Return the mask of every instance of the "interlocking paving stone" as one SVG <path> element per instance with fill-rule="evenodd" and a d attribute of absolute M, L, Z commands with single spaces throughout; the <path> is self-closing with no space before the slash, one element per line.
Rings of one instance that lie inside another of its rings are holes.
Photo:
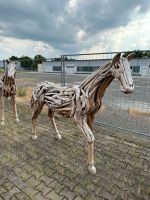
<path fill-rule="evenodd" d="M 77 196 L 73 199 L 76 200 L 82 200 L 84 199 L 78 196 Z"/>
<path fill-rule="evenodd" d="M 75 198 L 76 194 L 74 192 L 67 188 L 64 188 L 60 193 L 61 195 L 66 197 L 71 200 L 73 200 Z"/>
<path fill-rule="evenodd" d="M 14 186 L 12 189 L 11 189 L 6 193 L 1 194 L 1 198 L 2 197 L 7 200 L 8 200 L 15 195 L 15 194 L 20 192 L 20 190 L 18 188 Z"/>
<path fill-rule="evenodd" d="M 97 170 L 97 175 L 90 175 L 87 170 L 86 165 L 86 152 L 85 143 L 81 133 L 70 119 L 66 119 L 56 116 L 58 126 L 62 134 L 62 141 L 58 141 L 53 137 L 55 136 L 45 112 L 42 113 L 38 121 L 38 134 L 38 138 L 35 142 L 31 140 L 31 113 L 29 107 L 19 103 L 18 108 L 21 120 L 17 125 L 15 122 L 12 113 L 6 113 L 7 126 L 0 128 L 0 199 L 25 200 L 42 200 L 46 199 L 55 200 L 126 200 L 150 200 L 150 144 L 149 140 L 135 136 L 129 133 L 125 134 L 105 127 L 95 126 L 94 132 L 96 140 L 95 143 L 95 163 Z M 6 108 L 9 109 L 9 102 Z"/>
<path fill-rule="evenodd" d="M 50 183 L 54 181 L 54 178 L 49 177 L 44 175 L 43 175 L 37 179 L 45 183 L 45 185 L 49 185 Z"/>
<path fill-rule="evenodd" d="M 13 182 L 13 183 L 15 186 L 22 190 L 23 188 L 27 186 L 27 183 L 20 178 Z"/>
<path fill-rule="evenodd" d="M 39 191 L 43 196 L 47 196 L 45 195 L 50 192 L 51 190 L 52 192 L 52 188 L 48 187 L 43 183 L 41 183 L 37 186 L 36 187 L 35 189 L 39 190 Z"/>
<path fill-rule="evenodd" d="M 16 196 L 18 200 L 31 200 L 31 198 L 23 192 L 22 192 L 15 194 L 15 198 Z"/>
<path fill-rule="evenodd" d="M 42 200 L 49 199 L 51 198 L 46 198 L 44 197 L 39 193 L 34 196 L 34 200 Z"/>
<path fill-rule="evenodd" d="M 7 189 L 5 187 L 1 186 L 0 187 L 0 194 L 6 193 L 7 191 Z"/>
<path fill-rule="evenodd" d="M 48 194 L 44 197 L 49 198 L 52 200 L 63 200 L 64 197 L 59 195 L 53 190 L 52 191 L 48 193 Z"/>
<path fill-rule="evenodd" d="M 23 192 L 29 196 L 30 198 L 34 198 L 34 196 L 39 192 L 37 190 L 29 186 L 28 186 L 24 188 L 23 191 Z"/>

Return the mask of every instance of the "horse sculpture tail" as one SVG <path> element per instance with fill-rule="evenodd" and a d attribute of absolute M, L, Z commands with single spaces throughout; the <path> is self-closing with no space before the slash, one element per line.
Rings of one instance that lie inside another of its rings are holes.
<path fill-rule="evenodd" d="M 41 86 L 45 84 L 43 83 L 44 84 L 40 83 L 42 84 L 38 85 L 34 88 L 33 87 L 32 95 L 30 103 L 31 109 L 34 109 L 35 105 L 36 107 L 38 103 L 41 95 L 42 95 L 43 91 L 42 90 L 43 87 Z"/>
<path fill-rule="evenodd" d="M 0 80 L 0 97 L 2 95 L 3 83 L 4 82 Z"/>
<path fill-rule="evenodd" d="M 33 93 L 30 101 L 31 110 L 32 109 L 35 107 L 36 101 L 33 96 Z"/>
<path fill-rule="evenodd" d="M 37 87 L 33 88 L 32 95 L 30 103 L 31 109 L 35 109 L 33 108 L 36 107 L 38 103 L 39 101 L 40 103 L 41 96 L 42 96 L 44 92 L 42 88 L 44 88 L 41 86 L 44 86 L 44 83 L 39 84 L 41 85 L 37 85 Z"/>

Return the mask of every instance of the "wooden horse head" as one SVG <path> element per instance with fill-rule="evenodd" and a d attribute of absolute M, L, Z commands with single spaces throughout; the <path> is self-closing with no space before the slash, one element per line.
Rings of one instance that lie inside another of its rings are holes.
<path fill-rule="evenodd" d="M 7 63 L 8 65 L 5 70 L 6 72 L 7 77 L 10 78 L 15 78 L 16 70 L 16 65 L 17 63 L 13 61 L 7 60 Z"/>
<path fill-rule="evenodd" d="M 112 75 L 113 75 L 115 79 L 119 80 L 121 89 L 121 91 L 125 93 L 125 94 L 130 93 L 132 93 L 134 89 L 134 86 L 131 72 L 130 65 L 130 60 L 134 57 L 134 53 L 129 54 L 126 58 L 122 57 L 121 58 L 121 53 L 117 53 L 119 54 L 116 54 L 112 60 L 111 69 Z"/>

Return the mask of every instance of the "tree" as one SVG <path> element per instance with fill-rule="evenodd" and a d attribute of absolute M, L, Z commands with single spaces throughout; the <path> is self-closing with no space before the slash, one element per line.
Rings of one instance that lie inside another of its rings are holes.
<path fill-rule="evenodd" d="M 135 50 L 133 51 L 125 52 L 123 56 L 125 57 L 132 52 L 136 53 L 135 54 L 135 58 L 139 58 L 148 57 L 149 59 L 150 55 L 150 51 L 149 50 L 145 51 L 139 50 Z"/>
<path fill-rule="evenodd" d="M 66 56 L 62 57 L 64 58 L 58 57 L 56 57 L 50 60 L 55 61 L 61 61 L 63 59 L 65 61 L 72 61 L 77 60 L 73 58 L 69 58 Z"/>
<path fill-rule="evenodd" d="M 143 56 L 146 57 L 150 58 L 150 51 L 145 51 L 144 53 L 143 51 Z"/>
<path fill-rule="evenodd" d="M 21 66 L 22 67 L 26 69 L 32 69 L 33 67 L 33 59 L 27 56 L 23 56 L 19 58 L 18 59 L 19 62 L 20 60 Z"/>
<path fill-rule="evenodd" d="M 138 50 L 134 50 L 135 56 L 137 58 L 142 58 L 143 56 L 143 51 Z"/>
<path fill-rule="evenodd" d="M 33 68 L 37 70 L 38 64 L 42 64 L 42 62 L 46 60 L 44 56 L 43 58 L 43 56 L 39 54 L 40 55 L 36 55 L 34 58 L 34 61 Z"/>
<path fill-rule="evenodd" d="M 19 58 L 15 56 L 11 56 L 9 59 L 12 61 L 17 61 L 18 59 Z"/>

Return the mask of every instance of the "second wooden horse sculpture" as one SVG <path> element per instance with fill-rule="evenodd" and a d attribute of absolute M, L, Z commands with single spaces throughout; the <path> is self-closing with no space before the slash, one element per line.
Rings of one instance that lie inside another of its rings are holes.
<path fill-rule="evenodd" d="M 18 113 L 17 114 L 16 99 L 16 85 L 15 81 L 16 67 L 16 63 L 12 61 L 7 60 L 7 64 L 8 64 L 4 72 L 0 78 L 0 109 L 1 121 L 1 125 L 5 125 L 4 112 L 4 98 L 6 97 L 11 99 L 14 113 L 16 121 L 19 122 Z"/>

